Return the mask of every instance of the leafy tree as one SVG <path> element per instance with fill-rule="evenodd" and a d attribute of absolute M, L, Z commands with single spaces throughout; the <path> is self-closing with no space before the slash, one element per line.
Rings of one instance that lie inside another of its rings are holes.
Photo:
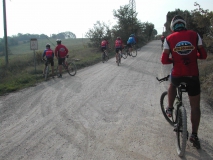
<path fill-rule="evenodd" d="M 99 47 L 102 39 L 105 38 L 110 41 L 111 39 L 111 30 L 110 30 L 108 25 L 103 22 L 102 23 L 99 21 L 97 21 L 96 24 L 95 23 L 92 29 L 88 29 L 90 30 L 86 33 L 86 37 L 90 39 L 91 41 L 91 45 L 95 47 Z"/>
<path fill-rule="evenodd" d="M 145 22 L 147 23 L 142 23 L 141 21 L 137 19 L 137 13 L 133 13 L 133 10 L 127 5 L 123 6 L 121 6 L 119 10 L 115 11 L 114 9 L 113 14 L 117 20 L 117 25 L 114 26 L 112 31 L 115 40 L 116 36 L 120 36 L 123 38 L 121 39 L 127 40 L 130 34 L 134 33 L 135 34 L 137 38 L 139 43 L 145 43 L 149 41 L 154 38 L 154 35 L 157 35 L 157 31 L 155 30 L 154 32 L 154 25 L 151 23 Z"/>

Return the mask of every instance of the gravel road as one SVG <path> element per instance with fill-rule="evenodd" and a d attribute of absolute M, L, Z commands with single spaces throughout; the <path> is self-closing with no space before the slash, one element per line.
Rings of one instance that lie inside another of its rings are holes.
<path fill-rule="evenodd" d="M 163 66 L 160 61 L 161 53 L 161 43 L 159 40 L 150 42 L 139 51 L 137 57 L 128 57 L 126 60 L 122 59 L 121 65 L 117 67 L 114 57 L 105 63 L 101 62 L 93 66 L 78 70 L 76 76 L 72 77 L 65 73 L 61 79 L 55 78 L 26 89 L 0 97 L 0 159 L 3 160 L 167 160 L 176 160 L 180 159 L 177 154 L 175 144 L 175 134 L 172 128 L 162 115 L 159 103 L 161 93 L 167 89 L 168 82 L 161 83 L 157 82 L 156 77 L 161 77 L 166 76 L 171 68 L 171 65 Z M 199 135 L 202 149 L 196 150 L 188 140 L 185 155 L 182 159 L 191 160 L 208 160 L 213 159 L 213 112 L 210 106 L 202 100 L 202 116 L 199 131 Z M 188 116 L 188 130 L 191 134 L 190 111 L 187 95 L 184 95 L 184 103 L 186 107 Z"/>

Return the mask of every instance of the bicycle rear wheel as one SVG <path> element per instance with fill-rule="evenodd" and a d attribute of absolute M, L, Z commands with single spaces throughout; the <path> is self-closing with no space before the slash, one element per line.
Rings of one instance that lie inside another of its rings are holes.
<path fill-rule="evenodd" d="M 169 124 L 173 126 L 174 124 L 173 118 L 172 117 L 168 117 L 166 113 L 166 109 L 168 106 L 168 92 L 166 91 L 164 92 L 163 92 L 160 98 L 160 103 L 162 112 L 165 118 L 169 123 Z M 173 112 L 174 114 L 174 111 Z"/>
<path fill-rule="evenodd" d="M 47 65 L 45 71 L 45 81 L 47 81 L 49 72 L 49 65 Z"/>
<path fill-rule="evenodd" d="M 108 61 L 109 59 L 109 57 L 107 51 L 105 53 L 105 61 Z"/>
<path fill-rule="evenodd" d="M 187 125 L 187 120 L 186 111 L 184 107 L 182 106 L 181 106 L 178 111 L 177 124 L 175 125 L 176 137 L 176 142 L 177 152 L 180 157 L 182 157 L 184 155 L 186 147 L 186 143 L 188 138 Z"/>
<path fill-rule="evenodd" d="M 105 54 L 105 52 L 103 52 L 102 55 L 102 61 L 104 64 L 105 61 L 105 57 L 106 59 Z"/>
<path fill-rule="evenodd" d="M 133 49 L 131 53 L 132 58 L 133 57 L 136 57 L 137 55 L 137 51 L 136 47 L 131 48 Z"/>
<path fill-rule="evenodd" d="M 71 61 L 67 63 L 68 65 L 67 72 L 70 74 L 68 75 L 74 76 L 77 72 L 77 68 L 75 64 Z"/>

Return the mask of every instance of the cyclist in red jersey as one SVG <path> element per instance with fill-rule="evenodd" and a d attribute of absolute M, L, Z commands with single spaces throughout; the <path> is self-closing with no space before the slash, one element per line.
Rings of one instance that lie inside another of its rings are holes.
<path fill-rule="evenodd" d="M 101 43 L 101 49 L 104 53 L 104 49 L 105 51 L 109 46 L 109 42 L 105 39 L 107 38 L 104 38 Z"/>
<path fill-rule="evenodd" d="M 120 49 L 121 51 L 121 53 L 124 45 L 123 42 L 120 37 L 116 37 L 118 38 L 115 40 L 115 45 L 116 59 L 116 64 L 118 60 L 118 55 Z"/>
<path fill-rule="evenodd" d="M 46 55 L 47 62 L 46 60 L 45 66 L 43 71 L 43 75 L 44 75 L 46 68 L 48 60 L 49 61 L 51 65 L 52 73 L 52 77 L 54 77 L 54 53 L 52 49 L 50 49 L 50 44 L 46 44 L 46 48 L 43 53 L 42 57 L 44 58 Z"/>
<path fill-rule="evenodd" d="M 171 117 L 173 106 L 174 101 L 176 94 L 176 87 L 182 82 L 186 82 L 188 86 L 188 93 L 191 109 L 191 114 L 192 132 L 190 140 L 196 148 L 200 148 L 200 143 L 197 135 L 199 126 L 201 113 L 200 110 L 200 89 L 199 72 L 198 68 L 197 59 L 207 59 L 207 54 L 204 48 L 203 49 L 202 41 L 198 33 L 186 29 L 186 22 L 182 17 L 177 15 L 172 19 L 170 27 L 173 33 L 166 37 L 164 44 L 164 49 L 162 53 L 161 62 L 164 64 L 169 64 L 173 63 L 173 68 L 171 72 L 171 82 L 168 91 L 168 102 L 169 106 L 166 110 L 167 116 Z M 169 56 L 171 52 L 171 57 Z"/>
<path fill-rule="evenodd" d="M 65 61 L 65 57 L 68 55 L 68 51 L 67 47 L 61 44 L 61 40 L 59 39 L 56 40 L 57 44 L 57 45 L 55 49 L 55 55 L 58 60 L 59 69 L 59 73 L 58 77 L 61 78 L 62 76 L 62 62 Z"/>

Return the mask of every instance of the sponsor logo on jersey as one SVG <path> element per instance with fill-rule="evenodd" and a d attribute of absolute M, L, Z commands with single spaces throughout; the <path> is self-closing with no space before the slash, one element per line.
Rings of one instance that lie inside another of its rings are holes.
<path fill-rule="evenodd" d="M 186 41 L 180 41 L 182 42 L 178 42 L 173 50 L 175 52 L 176 52 L 181 55 L 187 55 L 191 53 L 195 48 L 190 42 Z"/>

